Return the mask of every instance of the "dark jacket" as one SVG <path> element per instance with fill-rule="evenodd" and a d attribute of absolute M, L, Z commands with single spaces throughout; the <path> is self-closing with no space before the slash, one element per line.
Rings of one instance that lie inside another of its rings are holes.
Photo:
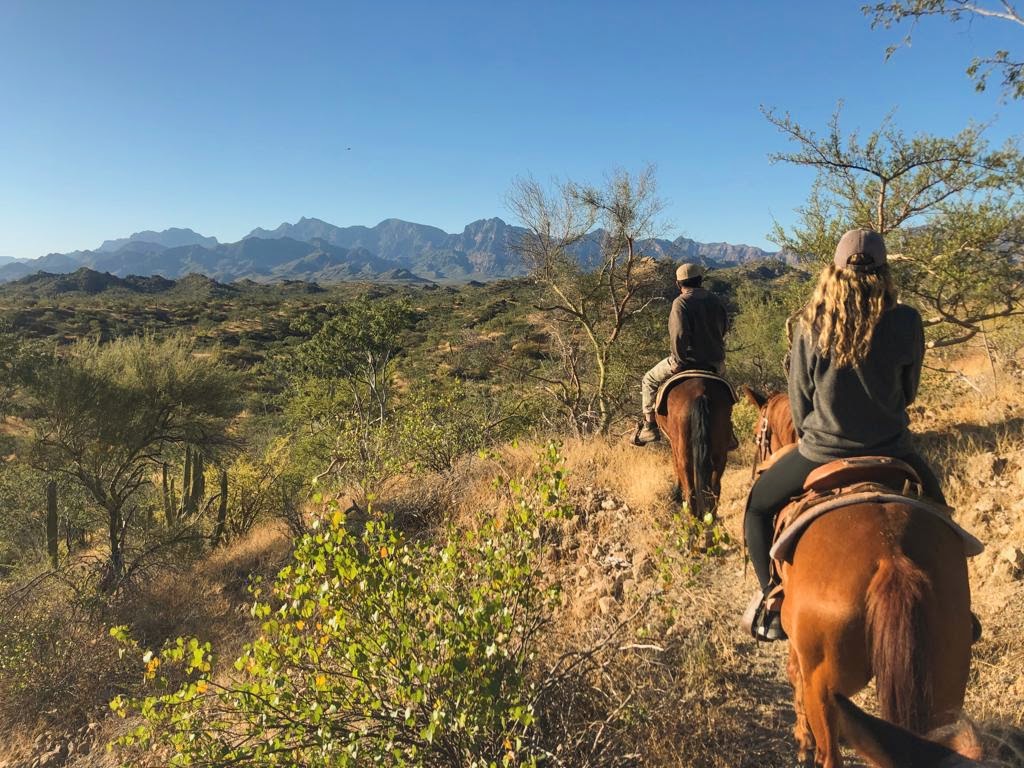
<path fill-rule="evenodd" d="M 809 460 L 823 462 L 859 455 L 880 455 L 901 456 L 913 450 L 906 411 L 917 395 L 925 347 L 922 320 L 916 309 L 899 304 L 883 313 L 873 333 L 870 349 L 864 361 L 858 366 L 839 369 L 832 366 L 828 357 L 819 354 L 813 334 L 800 324 L 794 335 L 789 372 L 789 395 L 795 427 L 800 438 L 800 453 Z"/>
<path fill-rule="evenodd" d="M 684 289 L 672 304 L 669 319 L 670 355 L 679 368 L 704 368 L 723 362 L 725 358 L 724 338 L 727 328 L 727 313 L 721 301 L 713 294 L 701 287 Z"/>

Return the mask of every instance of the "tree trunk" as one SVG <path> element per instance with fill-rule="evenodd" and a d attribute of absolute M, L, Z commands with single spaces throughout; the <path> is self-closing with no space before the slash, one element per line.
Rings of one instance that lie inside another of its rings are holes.
<path fill-rule="evenodd" d="M 58 548 L 58 527 L 57 504 L 57 484 L 52 480 L 47 483 L 46 490 L 47 505 L 46 522 L 47 548 L 52 567 L 55 571 L 59 565 Z"/>
<path fill-rule="evenodd" d="M 111 590 L 119 581 L 124 572 L 124 557 L 122 543 L 123 523 L 120 504 L 114 503 L 108 505 L 108 528 L 110 548 L 110 581 L 107 586 Z"/>

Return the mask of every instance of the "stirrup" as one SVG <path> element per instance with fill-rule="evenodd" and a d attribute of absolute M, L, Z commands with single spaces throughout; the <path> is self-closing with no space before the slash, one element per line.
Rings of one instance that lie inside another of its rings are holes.
<path fill-rule="evenodd" d="M 771 641 L 789 639 L 781 624 L 781 605 L 784 594 L 781 585 L 775 584 L 769 584 L 762 594 L 754 596 L 744 613 L 741 623 L 744 629 L 749 632 L 751 636 L 760 641 Z"/>

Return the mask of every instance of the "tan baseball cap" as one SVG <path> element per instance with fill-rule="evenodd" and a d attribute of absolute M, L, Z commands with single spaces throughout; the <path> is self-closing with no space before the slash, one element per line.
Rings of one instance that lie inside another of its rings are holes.
<path fill-rule="evenodd" d="M 690 279 L 703 275 L 705 271 L 701 265 L 688 263 L 684 263 L 679 266 L 676 271 L 676 280 L 681 282 Z"/>
<path fill-rule="evenodd" d="M 887 261 L 887 253 L 884 239 L 878 232 L 863 228 L 858 228 L 846 232 L 839 241 L 834 256 L 834 263 L 837 268 L 848 268 L 864 271 L 872 271 L 885 265 Z"/>

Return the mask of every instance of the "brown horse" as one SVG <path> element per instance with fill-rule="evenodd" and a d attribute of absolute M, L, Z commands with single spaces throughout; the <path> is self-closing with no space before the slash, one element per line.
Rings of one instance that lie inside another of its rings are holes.
<path fill-rule="evenodd" d="M 721 488 L 721 482 L 732 437 L 731 415 L 734 397 L 726 384 L 715 379 L 694 377 L 684 379 L 672 385 L 664 399 L 666 406 L 657 413 L 657 421 L 660 429 L 670 440 L 677 481 L 678 500 L 686 504 L 692 515 L 701 521 L 709 514 L 714 515 Z"/>
<path fill-rule="evenodd" d="M 816 764 L 831 768 L 842 765 L 834 694 L 854 695 L 875 676 L 882 715 L 887 721 L 918 733 L 955 721 L 961 710 L 969 672 L 972 639 L 969 588 L 964 542 L 952 528 L 928 512 L 904 504 L 868 502 L 842 507 L 818 518 L 803 532 L 790 561 L 782 566 L 783 600 L 781 621 L 791 643 L 787 670 L 794 688 L 796 717 L 795 735 L 804 759 L 813 751 Z"/>
<path fill-rule="evenodd" d="M 759 417 L 755 429 L 755 441 L 757 452 L 753 469 L 785 445 L 797 442 L 797 435 L 793 423 L 788 396 L 780 392 L 770 392 L 764 395 L 746 385 L 741 385 L 740 390 L 751 404 L 759 410 Z"/>

